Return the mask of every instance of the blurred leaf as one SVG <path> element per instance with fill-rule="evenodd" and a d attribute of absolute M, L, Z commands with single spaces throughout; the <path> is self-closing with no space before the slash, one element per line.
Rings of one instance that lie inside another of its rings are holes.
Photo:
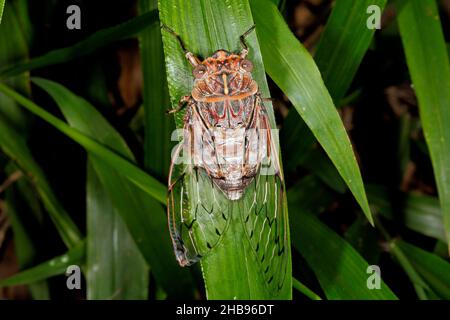
<path fill-rule="evenodd" d="M 381 283 L 381 290 L 368 290 L 366 282 L 369 276 L 366 269 L 369 265 L 359 253 L 346 241 L 314 216 L 321 212 L 332 203 L 333 199 L 332 195 L 315 176 L 311 175 L 304 178 L 293 188 L 289 188 L 288 195 L 291 217 L 290 222 L 292 243 L 295 248 L 305 259 L 315 274 L 328 299 L 397 299 L 385 283 Z"/>
<path fill-rule="evenodd" d="M 419 105 L 420 116 L 425 136 L 430 153 L 437 185 L 443 215 L 447 244 L 450 237 L 450 165 L 450 107 L 450 74 L 449 59 L 436 3 L 434 0 L 412 0 L 406 2 L 402 1 L 397 3 L 399 27 L 409 69 Z"/>
<path fill-rule="evenodd" d="M 166 114 L 166 110 L 170 108 L 170 100 L 168 89 L 164 57 L 163 46 L 161 38 L 161 30 L 159 25 L 154 24 L 140 34 L 141 54 L 141 59 L 143 78 L 143 98 L 145 113 L 145 134 L 144 143 L 145 167 L 159 177 L 165 177 L 169 171 L 170 159 L 170 154 L 171 132 L 175 128 L 173 118 Z M 158 0 L 139 0 L 139 6 L 141 14 L 151 10 L 157 10 Z"/>
<path fill-rule="evenodd" d="M 404 218 L 404 222 L 407 227 L 424 235 L 445 241 L 445 231 L 442 222 L 442 214 L 439 205 L 438 199 L 428 196 L 410 193 L 405 197 Z"/>
<path fill-rule="evenodd" d="M 0 0 L 0 25 L 2 21 L 2 19 L 3 13 L 5 4 L 5 0 Z"/>
<path fill-rule="evenodd" d="M 10 221 L 14 236 L 14 246 L 20 270 L 24 270 L 36 264 L 40 257 L 41 251 L 38 245 L 39 240 L 36 236 L 42 232 L 42 214 L 39 201 L 37 196 L 29 181 L 22 177 L 7 189 L 5 193 L 6 212 Z M 39 300 L 50 299 L 48 284 L 44 281 L 34 283 L 29 286 L 30 291 L 34 299 Z M 14 164 L 7 168 L 6 173 L 10 175 L 16 173 L 18 169 Z"/>
<path fill-rule="evenodd" d="M 121 171 L 111 167 L 96 155 L 90 155 L 90 161 L 96 174 L 92 178 L 92 187 L 100 184 L 104 190 L 92 188 L 92 192 L 103 192 L 98 195 L 104 199 L 107 195 L 117 211 L 125 222 L 142 253 L 151 267 L 156 279 L 171 297 L 175 297 L 179 295 L 189 295 L 192 287 L 191 279 L 188 271 L 178 267 L 174 259 L 169 239 L 165 215 L 161 205 L 131 183 L 123 176 Z M 75 95 L 59 84 L 47 80 L 34 78 L 33 82 L 45 90 L 54 98 L 70 125 L 114 150 L 134 162 L 134 157 L 122 138 L 102 116 L 99 112 L 86 101 Z M 101 214 L 108 214 L 107 208 L 111 205 L 102 200 L 105 210 L 100 210 L 95 207 L 101 204 L 95 203 L 94 198 L 90 197 L 91 209 L 95 210 L 99 216 L 92 216 L 91 222 L 97 221 L 105 228 L 105 221 L 113 220 L 113 225 L 117 230 L 111 230 L 109 237 L 111 242 L 117 237 L 119 229 L 123 234 L 118 238 L 124 241 L 120 243 L 114 240 L 118 246 L 114 251 L 123 250 L 123 252 L 116 252 L 112 255 L 105 255 L 111 258 L 129 256 L 129 258 L 121 260 L 125 265 L 114 272 L 120 272 L 124 282 L 131 281 L 129 277 L 130 267 L 126 268 L 131 259 L 135 260 L 135 271 L 131 272 L 144 287 L 148 285 L 144 279 L 147 271 L 143 264 L 139 262 L 138 252 L 133 250 L 130 241 L 125 234 L 126 230 L 119 218 L 114 219 L 102 217 Z M 89 242 L 104 241 L 99 239 L 98 228 L 92 225 L 92 233 L 88 233 L 88 250 L 95 255 L 101 252 L 101 248 L 94 248 L 94 243 Z M 97 268 L 98 264 L 93 256 L 92 265 L 87 267 Z M 104 261 L 104 268 L 98 269 L 103 271 L 107 264 L 112 262 Z M 117 262 L 108 268 L 117 268 Z"/>
<path fill-rule="evenodd" d="M 367 190 L 371 205 L 374 211 L 378 212 L 385 217 L 389 219 L 398 219 L 408 228 L 427 236 L 445 241 L 445 234 L 444 227 L 442 223 L 442 214 L 439 205 L 438 199 L 429 196 L 411 193 L 400 195 L 396 195 L 397 202 L 393 207 L 392 199 L 385 188 L 377 185 L 368 185 Z"/>
<path fill-rule="evenodd" d="M 404 253 L 418 273 L 427 284 L 432 291 L 441 298 L 446 300 L 450 299 L 450 263 L 439 257 L 433 254 L 401 240 L 397 240 L 396 244 Z"/>
<path fill-rule="evenodd" d="M 148 268 L 146 263 L 128 231 L 122 219 L 116 211 L 106 193 L 104 187 L 99 180 L 98 173 L 94 171 L 91 163 L 99 160 L 90 157 L 88 161 L 87 182 L 87 253 L 86 257 L 87 277 L 87 297 L 92 300 L 103 299 L 146 299 L 148 292 Z M 123 155 L 133 160 L 133 155 L 122 138 L 93 107 L 83 100 L 72 94 L 62 86 L 47 80 L 35 78 L 33 82 L 46 91 L 54 98 L 70 125 L 84 133 L 95 138 L 100 142 Z M 131 211 L 123 214 L 137 214 Z M 113 170 L 109 174 L 118 175 Z M 102 166 L 101 162 L 95 165 Z"/>
<path fill-rule="evenodd" d="M 12 98 L 28 110 L 50 124 L 83 147 L 88 151 L 96 155 L 112 167 L 118 169 L 124 176 L 149 195 L 157 200 L 161 203 L 165 204 L 166 200 L 166 189 L 159 181 L 147 174 L 137 166 L 130 162 L 96 141 L 83 134 L 78 130 L 72 128 L 62 121 L 49 113 L 32 101 L 0 82 L 0 92 Z"/>
<path fill-rule="evenodd" d="M 328 299 L 354 299 L 371 300 L 376 299 L 389 300 L 396 299 L 396 297 L 385 283 L 381 281 L 381 289 L 377 290 L 370 290 L 367 286 L 368 275 L 367 270 L 369 264 L 342 238 L 311 214 L 302 212 L 294 207 L 290 207 L 292 232 L 291 234 L 294 247 L 301 253 L 315 273 Z"/>
<path fill-rule="evenodd" d="M 11 286 L 26 284 L 31 284 L 57 275 L 64 274 L 68 266 L 72 265 L 76 265 L 80 266 L 84 263 L 85 249 L 84 241 L 81 241 L 65 254 L 57 257 L 26 270 L 22 271 L 19 273 L 6 279 L 0 280 L 0 287 Z"/>
<path fill-rule="evenodd" d="M 157 22 L 157 11 L 154 10 L 145 14 L 132 19 L 116 26 L 100 30 L 95 33 L 84 40 L 72 46 L 51 51 L 42 56 L 34 58 L 28 62 L 21 62 L 10 67 L 0 69 L 0 77 L 8 77 L 17 75 L 23 72 L 66 62 L 89 54 L 100 48 L 117 41 L 129 38 L 135 35 L 156 22 Z"/>
<path fill-rule="evenodd" d="M 378 5 L 382 12 L 387 0 L 340 0 L 335 2 L 333 9 L 318 44 L 314 58 L 326 86 L 337 107 L 342 106 L 341 101 L 344 97 L 373 38 L 374 30 L 368 29 L 366 23 L 369 16 L 366 9 L 371 5 Z M 309 150 L 315 140 L 310 132 L 305 134 L 306 123 L 295 112 L 289 112 L 282 137 L 289 137 L 284 144 L 284 148 L 287 152 L 285 157 L 289 169 L 301 164 L 300 154 Z M 295 137 L 301 137 L 301 149 L 298 148 L 299 141 Z"/>
<path fill-rule="evenodd" d="M 338 0 L 335 4 L 331 13 L 319 42 L 314 59 L 321 73 L 326 86 L 336 104 L 344 97 L 362 61 L 365 54 L 369 47 L 376 29 L 368 29 L 366 23 L 370 15 L 367 11 L 368 7 L 374 5 L 379 7 L 382 12 L 386 4 L 387 0 Z"/>
<path fill-rule="evenodd" d="M 275 298 L 290 299 L 292 294 L 290 261 L 284 286 L 277 297 L 266 289 L 263 272 L 260 272 L 260 264 L 256 259 L 244 230 L 238 206 L 234 205 L 229 211 L 229 216 L 233 219 L 229 222 L 229 227 L 223 235 L 219 243 L 208 256 L 204 257 L 201 262 L 206 289 L 208 299 L 271 299 Z M 170 0 L 159 2 L 160 20 L 179 34 L 190 51 L 204 58 L 211 55 L 215 50 L 222 49 L 234 51 L 240 50 L 239 37 L 253 25 L 250 8 L 247 1 L 235 0 L 216 1 L 200 0 L 189 1 Z M 181 97 L 191 92 L 193 80 L 192 69 L 184 56 L 183 52 L 175 38 L 167 32 L 163 32 L 163 40 L 169 89 L 172 105 L 176 105 Z M 247 38 L 250 50 L 249 58 L 254 64 L 253 78 L 258 84 L 263 97 L 270 97 L 256 34 L 252 33 Z M 276 127 L 271 103 L 265 103 L 271 120 L 271 126 Z M 211 198 L 208 186 L 204 185 L 199 187 L 205 194 L 205 198 Z M 178 127 L 182 126 L 182 113 L 175 115 Z M 247 191 L 241 202 L 249 201 L 252 193 Z M 285 249 L 288 254 L 290 259 L 290 249 Z"/>
<path fill-rule="evenodd" d="M 57 199 L 48 183 L 42 170 L 34 160 L 27 145 L 21 136 L 16 132 L 0 117 L 0 147 L 10 158 L 14 160 L 21 169 L 31 180 L 37 186 L 37 191 L 42 200 L 45 207 L 49 213 L 56 228 L 65 244 L 70 248 L 77 244 L 81 239 L 81 235 L 77 227 L 71 219 L 67 212 L 63 208 Z"/>
<path fill-rule="evenodd" d="M 361 176 L 350 141 L 338 113 L 335 108 L 332 100 L 321 78 L 320 73 L 312 58 L 291 32 L 278 11 L 275 5 L 266 0 L 251 0 L 252 8 L 257 27 L 257 33 L 260 40 L 265 66 L 269 75 L 288 97 L 311 130 L 332 161 L 357 200 L 369 221 L 373 224 L 373 220 L 367 200 Z"/>
<path fill-rule="evenodd" d="M 149 271 L 146 263 L 129 233 L 122 219 L 114 207 L 112 203 L 92 166 L 88 163 L 87 180 L 87 252 L 86 256 L 87 276 L 87 299 L 92 300 L 104 299 L 125 300 L 147 300 L 149 279 L 148 275 Z"/>

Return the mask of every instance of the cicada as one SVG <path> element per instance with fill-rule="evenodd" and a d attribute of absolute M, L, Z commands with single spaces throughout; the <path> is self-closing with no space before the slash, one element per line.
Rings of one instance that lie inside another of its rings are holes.
<path fill-rule="evenodd" d="M 191 94 L 181 98 L 178 107 L 168 112 L 178 112 L 185 108 L 182 140 L 173 152 L 168 181 L 168 217 L 170 233 L 176 258 L 180 266 L 191 265 L 209 253 L 220 241 L 230 221 L 230 213 L 240 212 L 246 235 L 267 283 L 272 288 L 279 289 L 283 286 L 288 260 L 288 230 L 284 196 L 284 185 L 277 148 L 266 108 L 257 83 L 252 77 L 253 64 L 248 58 L 249 48 L 246 43 L 246 37 L 254 30 L 254 26 L 240 37 L 241 51 L 236 53 L 221 49 L 202 60 L 187 49 L 180 37 L 167 26 L 162 26 L 176 37 L 193 69 L 194 84 Z M 176 165 L 181 163 L 181 169 Z"/>

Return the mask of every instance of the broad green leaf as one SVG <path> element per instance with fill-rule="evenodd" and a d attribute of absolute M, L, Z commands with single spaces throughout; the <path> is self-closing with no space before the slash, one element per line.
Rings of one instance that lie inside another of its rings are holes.
<path fill-rule="evenodd" d="M 176 265 L 171 248 L 164 211 L 159 203 L 126 179 L 120 170 L 112 168 L 96 155 L 90 155 L 90 162 L 95 172 L 94 183 L 101 185 L 104 190 L 92 189 L 90 191 L 102 192 L 101 197 L 108 197 L 115 210 L 120 214 L 145 258 L 150 265 L 157 281 L 161 284 L 170 297 L 175 297 L 189 294 L 192 283 L 189 273 Z M 134 161 L 134 157 L 122 138 L 101 115 L 96 109 L 83 99 L 75 95 L 59 84 L 43 79 L 32 79 L 35 83 L 45 90 L 54 98 L 70 125 L 114 150 L 129 159 Z M 124 269 L 131 259 L 135 260 L 136 264 L 132 273 L 136 276 L 135 281 L 143 281 L 142 285 L 146 286 L 145 276 L 147 271 L 139 257 L 126 233 L 125 226 L 121 225 L 121 220 L 117 217 L 113 223 L 117 229 L 109 234 L 111 241 L 117 237 L 119 229 L 122 233 L 121 242 L 114 240 L 118 246 L 115 250 L 127 250 L 118 255 L 131 257 L 121 261 L 126 264 L 118 272 L 125 276 L 130 268 Z M 98 254 L 99 252 L 90 241 L 98 241 L 97 227 L 93 226 L 92 234 L 88 231 L 88 250 L 92 249 L 92 254 Z M 91 217 L 103 225 L 102 220 L 111 218 Z M 95 205 L 94 199 L 90 198 L 90 204 Z M 99 264 L 93 261 L 92 268 Z M 97 211 L 103 211 L 96 208 L 90 207 Z M 122 278 L 124 282 L 128 278 Z"/>
<path fill-rule="evenodd" d="M 135 35 L 146 28 L 157 22 L 157 11 L 154 10 L 145 14 L 132 19 L 114 27 L 103 29 L 95 33 L 84 40 L 72 46 L 51 51 L 42 56 L 36 57 L 29 61 L 21 62 L 10 67 L 0 68 L 0 77 L 8 77 L 17 75 L 23 72 L 53 65 L 60 64 L 78 58 L 85 56 L 95 51 L 100 48 L 117 41 L 129 38 Z"/>
<path fill-rule="evenodd" d="M 375 30 L 367 28 L 366 22 L 370 15 L 367 12 L 368 7 L 372 5 L 378 6 L 382 12 L 387 0 L 340 0 L 335 2 L 331 13 L 317 47 L 314 59 L 321 73 L 324 83 L 337 107 L 341 106 L 341 101 L 344 97 L 371 43 Z M 296 112 L 290 112 L 287 117 L 283 136 L 288 138 L 283 144 L 286 151 L 287 168 L 292 168 L 302 163 L 301 158 L 302 154 L 308 151 L 315 141 L 313 135 L 309 132 L 305 134 L 306 125 Z M 301 149 L 297 148 L 301 139 Z"/>
<path fill-rule="evenodd" d="M 141 60 L 143 79 L 143 104 L 145 111 L 145 130 L 144 145 L 145 167 L 159 177 L 165 177 L 169 171 L 170 159 L 170 154 L 171 132 L 175 128 L 173 118 L 165 113 L 170 106 L 170 98 L 168 93 L 168 89 L 160 25 L 154 24 L 140 34 Z M 139 0 L 139 7 L 142 14 L 151 10 L 157 10 L 158 4 L 158 0 Z"/>
<path fill-rule="evenodd" d="M 450 71 L 449 60 L 437 6 L 435 0 L 412 0 L 406 2 L 402 1 L 396 2 L 397 6 L 399 27 L 407 62 L 411 77 L 418 100 L 420 117 L 431 158 L 442 210 L 447 242 L 448 243 L 450 236 L 450 111 Z"/>
<path fill-rule="evenodd" d="M 85 246 L 84 241 L 80 241 L 77 245 L 70 249 L 67 253 L 28 269 L 8 278 L 0 280 L 0 287 L 11 286 L 35 283 L 39 281 L 47 279 L 47 278 L 65 273 L 68 266 L 73 265 L 81 266 L 84 262 L 85 252 Z"/>
<path fill-rule="evenodd" d="M 313 215 L 323 211 L 321 207 L 331 203 L 332 198 L 326 198 L 322 196 L 326 191 L 321 191 L 324 187 L 317 183 L 317 177 L 309 176 L 300 181 L 296 187 L 288 191 L 291 220 L 291 237 L 294 248 L 303 256 L 315 274 L 325 294 L 328 299 L 365 299 L 369 300 L 378 299 L 397 299 L 386 284 L 382 281 L 380 290 L 370 290 L 367 286 L 367 281 L 370 275 L 366 272 L 369 264 L 350 244 Z M 301 201 L 303 199 L 309 199 L 308 203 Z"/>
<path fill-rule="evenodd" d="M 396 244 L 404 253 L 418 273 L 436 295 L 443 299 L 450 300 L 450 263 L 439 257 L 438 256 L 424 250 L 401 240 L 397 240 Z"/>
<path fill-rule="evenodd" d="M 240 51 L 239 37 L 254 24 L 248 2 L 240 0 L 211 1 L 205 0 L 184 1 L 178 0 L 159 1 L 160 20 L 179 34 L 190 51 L 203 58 L 209 56 L 218 49 L 224 49 L 234 51 Z M 201 262 L 208 299 L 266 299 L 275 298 L 290 299 L 292 291 L 290 261 L 284 285 L 278 296 L 273 296 L 266 288 L 260 266 L 246 236 L 238 206 L 234 205 L 228 211 L 231 221 L 219 244 Z M 163 30 L 163 40 L 170 97 L 173 106 L 177 105 L 178 101 L 182 96 L 191 94 L 193 81 L 192 70 L 174 36 Z M 253 77 L 258 84 L 263 97 L 270 97 L 256 34 L 252 33 L 247 39 L 250 49 L 249 58 L 254 64 Z M 205 198 L 212 198 L 208 191 L 210 187 L 206 184 L 199 187 Z M 271 104 L 266 103 L 272 124 L 275 129 L 274 117 Z M 182 115 L 180 112 L 176 118 L 178 127 L 182 126 Z M 241 202 L 249 201 L 252 192 L 247 192 Z M 290 249 L 286 248 L 288 253 L 290 258 Z"/>
<path fill-rule="evenodd" d="M 46 111 L 32 101 L 0 82 L 0 91 L 9 97 L 12 98 L 25 108 L 50 124 L 93 154 L 97 155 L 103 161 L 113 167 L 118 169 L 124 176 L 146 193 L 157 200 L 161 203 L 165 204 L 166 200 L 166 188 L 157 180 L 146 173 L 131 162 L 112 151 L 95 140 L 83 134 L 78 130 L 72 128 L 61 120 Z"/>
<path fill-rule="evenodd" d="M 312 58 L 305 48 L 301 45 L 289 29 L 275 5 L 266 0 L 251 0 L 252 10 L 257 28 L 257 32 L 260 42 L 265 66 L 268 74 L 287 96 L 326 152 L 350 189 L 369 221 L 373 224 L 373 221 L 364 188 L 361 176 L 351 144 L 338 113 L 320 75 L 319 71 Z"/>

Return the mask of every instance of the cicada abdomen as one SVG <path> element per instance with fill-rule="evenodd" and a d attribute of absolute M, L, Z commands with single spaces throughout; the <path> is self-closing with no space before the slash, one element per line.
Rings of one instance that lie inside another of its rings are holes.
<path fill-rule="evenodd" d="M 253 28 L 240 37 L 243 48 L 240 53 L 218 50 L 202 61 L 185 49 L 179 37 L 172 30 L 165 28 L 176 35 L 190 63 L 193 67 L 194 85 L 190 96 L 183 97 L 178 108 L 172 111 L 175 112 L 185 108 L 182 142 L 178 146 L 173 156 L 168 185 L 169 191 L 168 210 L 169 226 L 176 257 L 181 267 L 194 263 L 207 254 L 219 243 L 229 224 L 231 208 L 235 201 L 240 212 L 245 232 L 262 274 L 268 286 L 276 291 L 282 287 L 288 264 L 288 230 L 283 191 L 284 187 L 278 154 L 268 115 L 259 92 L 258 85 L 252 77 L 253 63 L 247 59 L 248 49 L 245 43 L 245 37 Z M 175 164 L 182 162 L 180 166 Z"/>

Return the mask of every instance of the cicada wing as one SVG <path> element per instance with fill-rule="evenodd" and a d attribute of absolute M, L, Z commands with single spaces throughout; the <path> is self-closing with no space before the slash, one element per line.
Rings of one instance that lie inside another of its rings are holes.
<path fill-rule="evenodd" d="M 231 211 L 229 202 L 214 183 L 205 170 L 197 166 L 194 159 L 200 159 L 199 155 L 194 153 L 201 149 L 203 143 L 209 133 L 204 130 L 196 119 L 197 115 L 194 113 L 190 122 L 185 127 L 185 134 L 181 149 L 183 150 L 185 163 L 178 165 L 173 161 L 170 172 L 168 206 L 168 216 L 170 232 L 176 257 L 181 266 L 191 265 L 209 253 L 220 241 L 228 225 L 228 216 Z M 174 159 L 180 157 L 181 150 L 176 151 Z"/>
<path fill-rule="evenodd" d="M 259 170 L 252 183 L 247 190 L 247 195 L 243 202 L 242 217 L 246 233 L 257 260 L 260 266 L 260 270 L 270 291 L 275 295 L 283 288 L 289 265 L 288 222 L 284 191 L 284 183 L 279 163 L 278 150 L 275 144 L 276 140 L 272 132 L 267 114 L 260 100 L 255 107 L 256 116 L 255 128 L 258 133 L 258 142 L 261 155 Z"/>

